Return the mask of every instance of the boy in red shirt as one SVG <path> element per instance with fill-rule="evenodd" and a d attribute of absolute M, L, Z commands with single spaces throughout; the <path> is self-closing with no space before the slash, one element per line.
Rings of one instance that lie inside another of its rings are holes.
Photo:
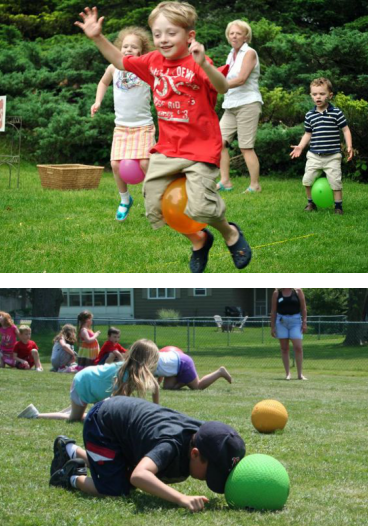
<path fill-rule="evenodd" d="M 21 325 L 19 328 L 19 341 L 16 342 L 14 349 L 14 355 L 16 362 L 16 367 L 20 369 L 29 369 L 35 366 L 35 370 L 39 372 L 44 371 L 40 361 L 37 344 L 31 340 L 31 328 L 25 325 Z"/>
<path fill-rule="evenodd" d="M 165 224 L 161 208 L 162 196 L 168 185 L 182 174 L 186 175 L 186 188 L 188 199 L 185 214 L 197 221 L 210 224 L 221 233 L 237 268 L 242 269 L 250 263 L 251 250 L 240 228 L 234 223 L 228 223 L 225 217 L 225 204 L 216 191 L 216 180 L 218 176 L 222 142 L 218 119 L 214 109 L 217 93 L 225 93 L 228 89 L 228 84 L 223 74 L 213 66 L 212 61 L 205 55 L 203 46 L 195 41 L 194 27 L 197 17 L 194 7 L 184 2 L 161 2 L 151 13 L 148 20 L 157 50 L 139 57 L 125 56 L 102 35 L 103 17 L 98 18 L 97 8 L 85 8 L 85 12 L 79 13 L 84 22 L 75 22 L 97 46 L 106 59 L 118 69 L 131 71 L 151 86 L 159 124 L 159 141 L 152 149 L 144 187 L 146 214 L 154 229 L 159 228 Z M 204 272 L 214 237 L 208 229 L 192 234 L 183 234 L 192 242 L 191 272 L 198 273 Z"/>
<path fill-rule="evenodd" d="M 115 362 L 120 362 L 124 359 L 122 355 L 128 351 L 118 343 L 120 338 L 121 331 L 114 327 L 110 327 L 108 331 L 108 339 L 103 345 L 95 361 L 94 365 L 98 365 L 109 364 Z"/>

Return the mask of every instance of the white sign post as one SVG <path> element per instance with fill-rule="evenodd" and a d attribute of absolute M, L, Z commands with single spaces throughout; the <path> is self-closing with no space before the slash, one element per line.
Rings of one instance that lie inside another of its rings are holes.
<path fill-rule="evenodd" d="M 1 132 L 5 131 L 5 127 L 6 111 L 6 96 L 0 96 L 0 132 Z"/>

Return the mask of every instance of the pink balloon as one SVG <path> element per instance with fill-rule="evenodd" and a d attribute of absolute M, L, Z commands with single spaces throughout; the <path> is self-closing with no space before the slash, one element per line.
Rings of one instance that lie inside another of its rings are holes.
<path fill-rule="evenodd" d="M 132 159 L 124 159 L 120 161 L 119 168 L 119 174 L 121 179 L 125 182 L 129 184 L 137 184 L 141 183 L 144 179 L 145 175 L 141 168 L 138 160 Z"/>

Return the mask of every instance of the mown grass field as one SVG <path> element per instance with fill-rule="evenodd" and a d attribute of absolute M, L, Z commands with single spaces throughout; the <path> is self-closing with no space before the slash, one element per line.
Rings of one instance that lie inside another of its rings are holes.
<path fill-rule="evenodd" d="M 234 362 L 231 358 L 231 351 L 218 355 L 214 349 L 210 358 L 196 361 L 200 376 L 212 369 L 217 360 L 228 366 L 234 376 L 232 386 L 221 379 L 205 391 L 161 392 L 161 404 L 171 407 L 204 420 L 218 419 L 236 428 L 245 440 L 248 454 L 262 453 L 274 456 L 287 468 L 291 483 L 291 493 L 283 511 L 263 513 L 229 509 L 223 496 L 214 494 L 202 482 L 191 479 L 174 487 L 186 494 L 206 495 L 210 500 L 204 512 L 192 515 L 185 510 L 137 491 L 128 499 L 97 499 L 48 486 L 53 440 L 59 434 L 65 434 L 82 443 L 82 425 L 78 423 L 71 424 L 55 421 L 16 419 L 17 414 L 32 401 L 40 411 L 52 411 L 68 405 L 71 376 L 47 372 L 49 365 L 44 358 L 45 373 L 38 373 L 7 369 L 0 370 L 1 464 L 0 507 L 1 525 L 6 526 L 66 526 L 126 524 L 140 526 L 158 523 L 164 526 L 180 524 L 215 526 L 245 525 L 290 526 L 305 526 L 368 525 L 368 469 L 366 460 L 368 452 L 367 433 L 367 358 L 360 373 L 346 372 L 343 368 L 331 375 L 324 370 L 306 371 L 309 380 L 284 382 L 280 360 L 277 368 L 263 368 L 260 360 L 258 368 L 250 368 L 246 360 Z M 257 401 L 272 397 L 282 402 L 289 412 L 289 421 L 284 431 L 273 435 L 259 435 L 251 425 L 250 414 Z"/>
<path fill-rule="evenodd" d="M 140 185 L 130 187 L 134 202 L 129 218 L 121 225 L 114 218 L 118 202 L 118 195 L 111 173 L 104 173 L 99 188 L 95 190 L 69 191 L 46 190 L 41 187 L 36 165 L 22 163 L 20 188 L 16 189 L 13 175 L 13 189 L 8 189 L 8 175 L 6 167 L 0 167 L 0 219 L 2 226 L 2 245 L 4 249 L 0 251 L 0 268 L 2 272 L 10 273 L 86 273 L 188 273 L 191 249 L 188 241 L 168 227 L 154 232 L 145 217 L 144 204 Z M 346 180 L 344 190 L 344 216 L 336 216 L 331 208 L 309 214 L 303 212 L 306 200 L 301 180 L 289 180 L 273 177 L 264 178 L 262 182 L 263 192 L 256 195 L 242 194 L 249 182 L 244 178 L 234 178 L 234 191 L 224 194 L 227 208 L 227 219 L 240 224 L 253 250 L 253 260 L 244 273 L 276 272 L 281 273 L 347 273 L 368 271 L 367 212 L 368 186 Z M 239 272 L 233 265 L 230 255 L 220 235 L 216 232 L 206 273 L 230 273 Z"/>

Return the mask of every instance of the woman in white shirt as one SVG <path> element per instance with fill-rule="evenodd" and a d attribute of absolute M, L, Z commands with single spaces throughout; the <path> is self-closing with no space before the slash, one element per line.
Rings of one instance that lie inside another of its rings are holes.
<path fill-rule="evenodd" d="M 227 77 L 230 89 L 225 95 L 223 105 L 225 112 L 220 122 L 223 144 L 221 159 L 221 181 L 217 184 L 218 191 L 227 191 L 232 190 L 229 174 L 230 160 L 228 148 L 237 133 L 239 146 L 250 175 L 250 184 L 247 189 L 246 193 L 261 192 L 259 181 L 259 162 L 254 147 L 259 119 L 263 102 L 259 88 L 258 81 L 260 73 L 260 66 L 257 53 L 249 45 L 252 35 L 251 27 L 245 22 L 239 19 L 229 23 L 225 33 L 228 41 L 232 48 L 226 62 L 229 66 L 229 71 Z"/>

